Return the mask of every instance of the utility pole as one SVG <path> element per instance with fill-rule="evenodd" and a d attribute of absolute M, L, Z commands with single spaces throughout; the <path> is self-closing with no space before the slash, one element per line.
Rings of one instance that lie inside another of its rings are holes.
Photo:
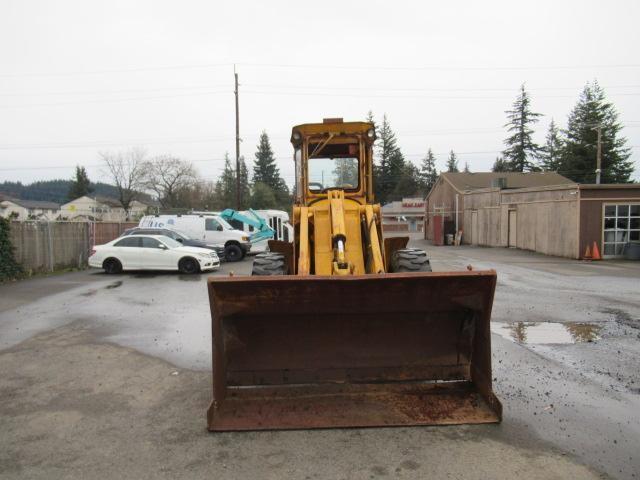
<path fill-rule="evenodd" d="M 602 137 L 602 125 L 598 124 L 593 127 L 593 130 L 597 131 L 597 147 L 596 170 L 596 184 L 601 184 L 601 169 Z"/>
<path fill-rule="evenodd" d="M 236 210 L 241 210 L 241 201 L 240 178 L 240 148 L 239 125 L 239 109 L 238 86 L 238 74 L 235 69 L 235 65 L 234 64 L 235 94 L 235 124 L 236 136 L 235 140 L 236 144 Z"/>

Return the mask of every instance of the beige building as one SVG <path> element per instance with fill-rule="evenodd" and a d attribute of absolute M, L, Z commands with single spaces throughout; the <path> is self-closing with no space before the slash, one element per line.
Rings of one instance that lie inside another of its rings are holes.
<path fill-rule="evenodd" d="M 152 202 L 144 202 L 136 200 L 132 202 L 129 214 L 127 219 L 127 214 L 119 201 L 113 198 L 100 196 L 83 196 L 69 202 L 60 206 L 60 214 L 62 219 L 67 220 L 90 220 L 101 221 L 122 222 L 130 220 L 136 220 L 148 213 L 149 209 L 156 205 Z"/>
<path fill-rule="evenodd" d="M 55 220 L 59 213 L 60 205 L 53 202 L 26 200 L 10 198 L 5 198 L 0 203 L 0 216 L 4 218 L 11 218 L 17 220 L 44 220 L 48 221 Z"/>
<path fill-rule="evenodd" d="M 463 231 L 462 242 L 468 244 L 493 247 L 507 247 L 524 249 L 550 255 L 577 259 L 584 258 L 588 247 L 592 254 L 594 242 L 602 258 L 618 258 L 625 255 L 625 249 L 634 249 L 640 242 L 640 187 L 636 184 L 611 184 L 595 185 L 577 184 L 559 175 L 550 179 L 558 178 L 566 180 L 564 184 L 532 186 L 509 188 L 509 177 L 498 185 L 485 188 L 468 188 L 457 193 L 458 213 L 458 230 Z M 450 219 L 455 218 L 455 212 L 443 207 L 440 215 L 437 207 L 431 221 L 435 218 Z M 435 196 L 443 193 L 431 191 L 427 199 L 444 198 Z M 541 181 L 539 176 L 548 174 L 538 174 L 535 184 Z"/>
<path fill-rule="evenodd" d="M 469 231 L 464 229 L 466 193 L 489 188 L 509 190 L 511 189 L 560 185 L 572 183 L 569 179 L 553 172 L 518 173 L 514 172 L 498 172 L 458 173 L 442 172 L 436 183 L 427 196 L 425 202 L 425 226 L 424 230 L 426 239 L 434 240 L 434 228 L 433 219 L 435 215 L 442 219 L 438 229 L 441 234 L 454 234 L 458 231 L 463 230 L 463 243 L 469 243 Z"/>
<path fill-rule="evenodd" d="M 421 232 L 424 224 L 425 206 L 425 200 L 422 198 L 404 198 L 400 201 L 396 201 L 388 203 L 381 208 L 383 227 L 386 231 L 396 231 Z"/>

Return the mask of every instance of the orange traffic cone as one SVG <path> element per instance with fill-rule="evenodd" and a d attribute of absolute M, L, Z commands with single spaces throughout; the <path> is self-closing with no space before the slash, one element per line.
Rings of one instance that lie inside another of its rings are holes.
<path fill-rule="evenodd" d="M 595 260 L 601 260 L 601 256 L 597 245 L 597 242 L 594 241 L 593 243 L 592 254 L 592 259 Z"/>
<path fill-rule="evenodd" d="M 587 244 L 585 252 L 583 256 L 583 259 L 591 260 L 592 259 L 590 247 Z"/>

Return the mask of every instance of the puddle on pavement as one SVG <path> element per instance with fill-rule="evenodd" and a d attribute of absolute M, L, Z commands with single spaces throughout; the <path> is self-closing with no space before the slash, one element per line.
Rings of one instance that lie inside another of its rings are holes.
<path fill-rule="evenodd" d="M 602 326 L 587 323 L 567 322 L 569 323 L 546 322 L 527 322 L 505 323 L 491 322 L 491 331 L 505 338 L 520 344 L 571 344 L 576 343 L 591 342 L 600 338 L 598 334 Z"/>

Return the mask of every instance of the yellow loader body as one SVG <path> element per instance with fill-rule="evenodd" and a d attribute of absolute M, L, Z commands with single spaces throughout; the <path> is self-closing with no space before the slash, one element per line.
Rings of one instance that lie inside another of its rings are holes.
<path fill-rule="evenodd" d="M 489 325 L 496 280 L 495 271 L 431 272 L 424 252 L 406 248 L 408 238 L 384 238 L 379 205 L 373 203 L 372 146 L 375 136 L 371 123 L 331 121 L 294 127 L 291 140 L 295 147 L 296 187 L 293 213 L 294 243 L 270 242 L 271 252 L 257 255 L 252 277 L 210 277 L 208 284 L 212 318 L 213 358 L 213 400 L 208 411 L 208 426 L 211 431 L 485 423 L 501 421 L 502 407 L 492 390 L 490 332 Z"/>

